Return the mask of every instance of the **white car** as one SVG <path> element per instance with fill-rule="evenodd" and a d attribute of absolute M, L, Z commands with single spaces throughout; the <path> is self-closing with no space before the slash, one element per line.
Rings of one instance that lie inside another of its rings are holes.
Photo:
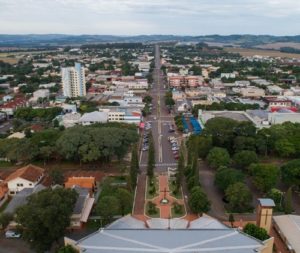
<path fill-rule="evenodd" d="M 179 147 L 175 146 L 177 147 L 172 147 L 172 151 L 178 151 L 179 149 Z"/>
<path fill-rule="evenodd" d="M 21 236 L 21 234 L 11 230 L 7 230 L 5 234 L 5 237 L 8 238 L 20 238 Z"/>

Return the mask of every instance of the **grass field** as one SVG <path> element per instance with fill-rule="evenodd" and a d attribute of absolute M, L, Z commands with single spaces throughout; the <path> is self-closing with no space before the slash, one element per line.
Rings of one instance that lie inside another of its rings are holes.
<path fill-rule="evenodd" d="M 8 57 L 2 56 L 0 56 L 0 61 L 11 64 L 15 64 L 18 63 L 19 59 L 15 58 Z"/>
<path fill-rule="evenodd" d="M 250 57 L 256 55 L 274 57 L 289 58 L 293 58 L 300 59 L 300 54 L 297 54 L 285 53 L 273 50 L 264 50 L 256 49 L 238 48 L 224 48 L 225 51 L 232 53 L 238 53 L 243 56 L 248 57 Z"/>

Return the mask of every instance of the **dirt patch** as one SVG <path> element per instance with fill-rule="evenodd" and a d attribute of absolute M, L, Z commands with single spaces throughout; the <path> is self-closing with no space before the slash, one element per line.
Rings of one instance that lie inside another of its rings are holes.
<path fill-rule="evenodd" d="M 273 50 L 263 50 L 255 49 L 237 48 L 224 48 L 225 51 L 232 53 L 237 53 L 245 57 L 251 57 L 257 55 L 268 57 L 274 57 L 289 58 L 293 58 L 300 59 L 300 54 L 297 54 L 285 53 Z"/>

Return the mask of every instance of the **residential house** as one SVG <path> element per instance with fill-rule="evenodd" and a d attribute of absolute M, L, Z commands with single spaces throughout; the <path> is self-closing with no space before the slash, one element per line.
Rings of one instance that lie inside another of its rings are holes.
<path fill-rule="evenodd" d="M 88 189 L 83 188 L 76 186 L 72 188 L 78 193 L 78 195 L 72 214 L 70 218 L 70 227 L 73 228 L 80 228 L 84 225 L 83 224 L 87 222 L 95 200 L 93 197 L 90 197 L 90 193 Z"/>
<path fill-rule="evenodd" d="M 71 176 L 73 177 L 68 177 L 66 182 L 64 184 L 65 188 L 72 188 L 75 186 L 76 186 L 90 190 L 90 192 L 94 192 L 97 186 L 96 183 L 96 178 L 92 176 Z"/>
<path fill-rule="evenodd" d="M 15 98 L 15 99 L 3 104 L 3 105 L 0 106 L 0 111 L 5 113 L 9 116 L 13 116 L 15 111 L 19 108 L 21 107 L 25 107 L 27 104 L 27 100 L 24 98 Z"/>
<path fill-rule="evenodd" d="M 36 193 L 42 190 L 46 189 L 46 187 L 40 184 L 32 188 L 25 188 L 23 189 L 13 196 L 11 200 L 7 206 L 4 211 L 4 213 L 7 213 L 14 214 L 17 209 L 18 208 L 28 203 L 28 197 L 35 193 Z"/>
<path fill-rule="evenodd" d="M 33 188 L 37 185 L 38 185 L 44 175 L 44 169 L 34 165 L 28 164 L 30 165 L 28 165 L 17 170 L 8 176 L 5 180 L 5 183 L 6 181 L 8 187 L 9 195 L 14 195 L 19 192 L 26 188 Z"/>

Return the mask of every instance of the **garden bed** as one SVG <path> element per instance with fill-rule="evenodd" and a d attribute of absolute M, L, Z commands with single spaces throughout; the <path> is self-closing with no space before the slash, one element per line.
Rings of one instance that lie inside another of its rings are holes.
<path fill-rule="evenodd" d="M 175 180 L 169 180 L 168 183 L 169 181 L 169 185 L 170 195 L 175 198 L 179 200 L 184 198 L 183 197 L 181 186 L 180 188 L 179 186 L 178 190 L 176 184 Z"/>
<path fill-rule="evenodd" d="M 186 212 L 185 211 L 184 205 L 177 204 L 176 206 L 174 205 L 173 205 L 171 210 L 172 218 L 179 218 L 185 216 Z"/>
<path fill-rule="evenodd" d="M 152 218 L 160 218 L 160 209 L 155 206 L 157 205 L 153 204 L 150 200 L 149 202 L 147 202 L 145 210 L 146 210 L 146 215 Z"/>
<path fill-rule="evenodd" d="M 158 196 L 159 196 L 159 186 L 158 177 L 153 177 L 152 182 L 151 181 L 149 177 L 147 177 L 147 184 L 146 195 L 146 199 L 152 199 Z"/>

